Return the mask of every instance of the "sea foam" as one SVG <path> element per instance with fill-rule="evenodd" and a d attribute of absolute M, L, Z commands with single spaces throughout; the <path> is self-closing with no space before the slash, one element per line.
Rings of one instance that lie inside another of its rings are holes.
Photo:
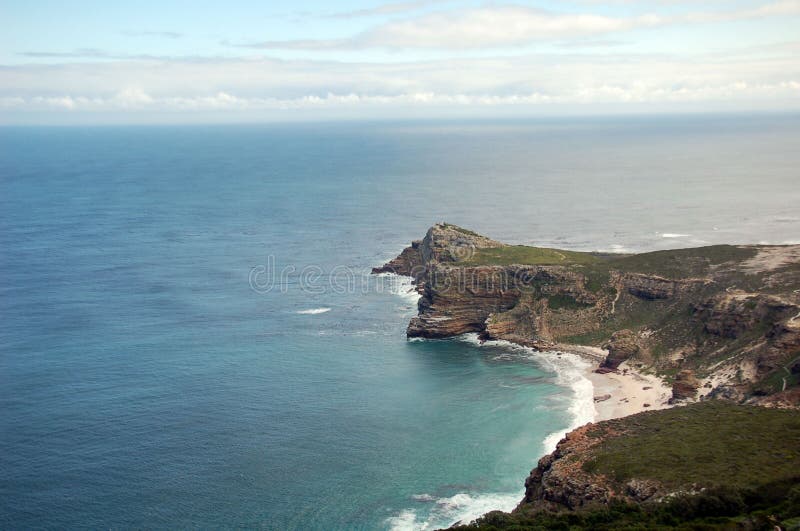
<path fill-rule="evenodd" d="M 310 309 L 300 310 L 296 312 L 297 314 L 308 315 L 313 315 L 325 313 L 331 311 L 331 308 L 325 307 L 321 307 L 323 308 L 316 308 Z"/>
<path fill-rule="evenodd" d="M 397 515 L 386 519 L 386 525 L 393 531 L 420 531 L 448 527 L 458 522 L 466 524 L 488 512 L 495 510 L 510 511 L 517 505 L 524 495 L 523 490 L 515 493 L 484 493 L 480 494 L 461 492 L 449 497 L 435 498 L 427 494 L 413 496 L 414 500 L 436 501 L 426 516 L 420 515 L 418 511 L 411 509 L 405 509 Z"/>
<path fill-rule="evenodd" d="M 504 340 L 497 340 L 481 341 L 475 333 L 459 335 L 457 339 L 478 347 L 487 346 L 503 347 L 512 351 L 524 353 L 551 371 L 556 373 L 556 384 L 571 390 L 573 395 L 571 404 L 568 409 L 571 417 L 569 426 L 565 429 L 553 433 L 547 436 L 543 442 L 543 455 L 552 452 L 560 440 L 570 431 L 589 422 L 593 422 L 597 413 L 593 401 L 594 391 L 593 385 L 584 373 L 591 367 L 591 363 L 575 354 L 552 351 L 539 351 Z"/>
<path fill-rule="evenodd" d="M 381 273 L 377 275 L 378 279 L 378 284 L 377 288 L 380 292 L 384 290 L 403 299 L 416 307 L 417 302 L 421 296 L 417 291 L 413 283 L 413 278 L 408 276 L 399 275 L 392 273 Z"/>
<path fill-rule="evenodd" d="M 556 384 L 572 391 L 571 403 L 568 409 L 570 420 L 567 428 L 550 434 L 542 442 L 542 455 L 552 452 L 558 443 L 569 431 L 594 420 L 596 416 L 593 397 L 594 391 L 592 383 L 584 374 L 592 365 L 576 354 L 551 351 L 542 352 L 504 340 L 481 341 L 476 333 L 467 333 L 456 337 L 455 339 L 477 347 L 501 347 L 512 353 L 523 354 L 556 374 Z M 448 527 L 457 522 L 467 523 L 493 510 L 510 511 L 517 505 L 524 495 L 524 490 L 512 493 L 472 493 L 462 492 L 449 497 L 435 499 L 435 504 L 426 515 L 421 515 L 422 510 L 406 509 L 386 520 L 387 527 L 393 531 L 424 530 Z M 412 496 L 416 502 L 429 501 L 433 497 L 427 494 Z"/>

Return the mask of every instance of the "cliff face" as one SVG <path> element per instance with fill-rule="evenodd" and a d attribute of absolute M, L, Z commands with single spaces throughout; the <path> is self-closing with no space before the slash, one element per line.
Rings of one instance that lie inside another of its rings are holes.
<path fill-rule="evenodd" d="M 610 354 L 603 366 L 612 371 L 624 360 L 652 369 L 671 379 L 683 370 L 698 378 L 699 394 L 745 400 L 783 392 L 788 398 L 800 379 L 791 369 L 800 354 L 800 246 L 719 246 L 629 255 L 608 255 L 506 245 L 453 225 L 441 223 L 430 228 L 424 238 L 402 251 L 398 257 L 374 271 L 413 276 L 421 295 L 418 316 L 412 319 L 407 330 L 408 337 L 443 338 L 474 331 L 486 339 L 504 339 L 541 349 L 562 348 L 569 343 L 609 348 Z M 693 398 L 692 390 L 680 382 L 676 399 Z"/>

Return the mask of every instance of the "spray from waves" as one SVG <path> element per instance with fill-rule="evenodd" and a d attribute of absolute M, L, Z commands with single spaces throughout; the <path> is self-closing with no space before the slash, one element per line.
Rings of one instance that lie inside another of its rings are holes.
<path fill-rule="evenodd" d="M 421 517 L 415 510 L 409 509 L 403 510 L 396 516 L 391 517 L 386 520 L 387 527 L 393 531 L 421 531 L 425 530 L 450 527 L 457 522 L 467 523 L 493 510 L 510 511 L 517 505 L 525 493 L 522 491 L 514 493 L 487 493 L 479 494 L 459 493 L 452 496 L 437 499 L 427 494 L 415 495 L 414 499 L 418 501 L 435 501 L 427 516 Z"/>
<path fill-rule="evenodd" d="M 505 348 L 515 352 L 524 353 L 556 374 L 556 384 L 571 390 L 573 394 L 573 400 L 568 410 L 572 418 L 569 425 L 566 429 L 548 435 L 543 442 L 543 453 L 547 454 L 554 450 L 558 442 L 570 431 L 589 422 L 593 422 L 597 413 L 593 402 L 594 388 L 590 380 L 585 376 L 585 372 L 591 368 L 591 363 L 575 354 L 550 351 L 539 352 L 533 349 L 502 340 L 480 341 L 477 334 L 471 333 L 458 336 L 458 339 L 476 346 L 492 346 Z"/>
<path fill-rule="evenodd" d="M 394 295 L 399 296 L 415 307 L 421 295 L 417 291 L 413 283 L 412 277 L 404 276 L 391 273 L 381 273 L 377 275 L 379 283 L 378 290 L 385 290 Z"/>
<path fill-rule="evenodd" d="M 330 311 L 331 309 L 332 308 L 323 307 L 321 308 L 317 308 L 302 310 L 300 310 L 296 312 L 297 314 L 308 315 L 313 315 L 325 313 Z"/>
<path fill-rule="evenodd" d="M 550 453 L 555 450 L 557 444 L 569 431 L 595 420 L 597 414 L 594 403 L 594 392 L 593 383 L 583 374 L 592 366 L 589 362 L 577 355 L 569 353 L 541 352 L 536 354 L 536 359 L 552 369 L 557 375 L 556 383 L 572 390 L 574 398 L 569 408 L 572 420 L 568 428 L 551 434 L 546 437 L 543 444 L 545 454 Z"/>

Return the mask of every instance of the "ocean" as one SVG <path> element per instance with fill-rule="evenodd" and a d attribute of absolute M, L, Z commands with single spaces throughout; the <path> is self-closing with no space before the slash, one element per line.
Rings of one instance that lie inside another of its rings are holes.
<path fill-rule="evenodd" d="M 800 243 L 800 116 L 778 114 L 487 121 L 306 123 L 254 126 L 0 127 L 0 525 L 4 528 L 120 528 L 431 529 L 474 517 L 491 509 L 511 509 L 521 499 L 526 474 L 567 429 L 593 419 L 592 390 L 581 374 L 585 362 L 574 356 L 532 352 L 502 344 L 479 344 L 473 336 L 441 341 L 405 341 L 404 329 L 416 306 L 406 278 L 368 274 L 437 222 L 448 221 L 507 242 L 576 249 L 629 252 L 720 243 Z"/>

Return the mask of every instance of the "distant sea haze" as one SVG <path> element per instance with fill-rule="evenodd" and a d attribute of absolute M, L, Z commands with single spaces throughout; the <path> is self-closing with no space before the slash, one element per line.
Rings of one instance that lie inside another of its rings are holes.
<path fill-rule="evenodd" d="M 510 509 L 522 498 L 524 476 L 567 428 L 592 419 L 591 389 L 581 377 L 581 359 L 477 342 L 472 336 L 443 341 L 405 341 L 405 325 L 415 311 L 416 296 L 407 278 L 370 276 L 369 270 L 391 258 L 435 222 L 448 221 L 503 241 L 573 249 L 629 252 L 721 243 L 800 243 L 799 117 L 755 115 L 485 122 L 407 122 L 195 127 L 0 128 L 0 470 L 0 522 L 7 528 L 262 527 L 273 529 L 436 528 L 495 509 Z M 287 273 L 272 289 L 255 289 L 251 279 L 270 265 Z M 336 289 L 330 279 L 344 269 L 358 289 Z"/>

